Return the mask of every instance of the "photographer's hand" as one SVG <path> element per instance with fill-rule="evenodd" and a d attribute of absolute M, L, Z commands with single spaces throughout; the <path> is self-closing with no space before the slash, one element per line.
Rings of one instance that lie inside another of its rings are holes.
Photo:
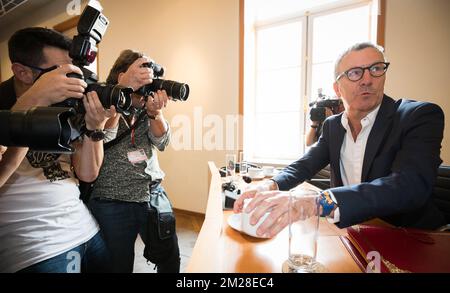
<path fill-rule="evenodd" d="M 117 114 L 114 106 L 111 106 L 109 110 L 105 110 L 99 99 L 97 93 L 94 91 L 88 93 L 83 100 L 84 107 L 86 111 L 85 117 L 86 127 L 87 129 L 92 130 L 99 129 L 103 130 L 106 123 L 108 119 L 116 116 Z"/>
<path fill-rule="evenodd" d="M 152 83 L 153 75 L 153 70 L 147 67 L 143 67 L 142 65 L 151 61 L 148 57 L 145 56 L 138 59 L 133 62 L 125 73 L 120 73 L 118 77 L 118 84 L 124 86 L 133 88 L 134 91 L 145 85 Z"/>
<path fill-rule="evenodd" d="M 153 96 L 149 96 L 145 105 L 148 117 L 151 117 L 150 130 L 155 137 L 161 137 L 167 132 L 168 128 L 167 124 L 163 116 L 162 109 L 166 107 L 169 99 L 165 90 L 158 90 Z"/>
<path fill-rule="evenodd" d="M 150 116 L 155 116 L 162 115 L 162 109 L 166 107 L 168 103 L 169 99 L 165 90 L 158 90 L 157 92 L 152 95 L 154 96 L 149 96 L 145 105 L 147 113 Z"/>
<path fill-rule="evenodd" d="M 305 143 L 307 147 L 311 146 L 313 144 L 317 141 L 317 131 L 320 126 L 320 122 L 316 121 L 311 121 L 310 127 L 309 128 L 306 133 L 305 138 Z"/>
<path fill-rule="evenodd" d="M 95 141 L 85 136 L 82 142 L 77 141 L 74 145 L 77 151 L 72 156 L 72 164 L 79 179 L 86 182 L 93 182 L 97 177 L 104 157 L 103 146 L 103 140 Z M 103 129 L 107 120 L 117 114 L 113 105 L 108 111 L 104 109 L 98 97 L 96 92 L 89 92 L 83 100 L 84 107 L 86 110 L 85 118 L 86 124 L 86 128 L 90 130 Z"/>
<path fill-rule="evenodd" d="M 321 126 L 321 122 L 317 121 L 313 121 L 311 120 L 312 114 L 311 115 L 312 108 L 310 111 L 310 117 L 311 123 L 309 128 L 306 133 L 305 138 L 305 143 L 307 147 L 308 147 L 314 144 L 318 139 L 318 131 L 320 131 Z M 327 107 L 325 107 L 325 119 L 333 115 L 333 113 L 331 109 Z"/>
<path fill-rule="evenodd" d="M 31 88 L 24 93 L 18 100 L 12 109 L 15 110 L 27 110 L 35 106 L 48 106 L 65 100 L 70 97 L 82 99 L 84 91 L 87 86 L 86 82 L 80 79 L 67 77 L 67 74 L 73 72 L 78 74 L 82 74 L 81 70 L 77 67 L 71 64 L 66 64 L 60 66 L 56 69 L 44 74 L 33 84 Z"/>

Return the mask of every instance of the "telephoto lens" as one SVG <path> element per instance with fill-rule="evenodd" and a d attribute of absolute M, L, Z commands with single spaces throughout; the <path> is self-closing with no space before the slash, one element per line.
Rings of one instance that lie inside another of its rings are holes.
<path fill-rule="evenodd" d="M 152 61 L 142 64 L 143 67 L 147 67 L 152 69 L 155 78 L 152 83 L 144 86 L 138 89 L 135 93 L 146 97 L 150 95 L 158 90 L 165 90 L 168 96 L 173 98 L 171 100 L 178 101 L 187 101 L 189 94 L 189 87 L 187 84 L 174 81 L 161 79 L 160 77 L 164 76 L 165 69 L 161 65 Z"/>
<path fill-rule="evenodd" d="M 180 83 L 175 81 L 159 79 L 155 79 L 150 85 L 153 89 L 153 91 L 161 90 L 165 90 L 166 91 L 168 96 L 172 97 L 173 100 L 187 101 L 189 94 L 189 87 L 188 85 L 184 83 Z"/>
<path fill-rule="evenodd" d="M 153 82 L 142 87 L 137 90 L 136 93 L 142 96 L 150 96 L 154 92 L 158 90 L 165 90 L 168 96 L 173 98 L 171 100 L 187 101 L 189 94 L 189 88 L 188 84 L 178 82 L 169 80 L 159 79 L 154 79 Z"/>
<path fill-rule="evenodd" d="M 24 147 L 29 147 L 31 150 L 55 153 L 72 153 L 74 150 L 70 143 L 71 141 L 72 127 L 70 120 L 75 114 L 74 108 L 48 107 L 34 107 L 27 111 L 0 111 L 0 120 L 2 127 L 0 127 L 0 145 Z"/>

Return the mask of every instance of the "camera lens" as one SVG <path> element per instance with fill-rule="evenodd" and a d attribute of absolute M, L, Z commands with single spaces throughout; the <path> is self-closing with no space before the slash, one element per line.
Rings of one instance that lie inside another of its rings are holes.
<path fill-rule="evenodd" d="M 150 96 L 152 92 L 156 92 L 158 90 L 165 90 L 168 96 L 170 96 L 174 100 L 187 101 L 190 91 L 188 84 L 178 82 L 169 80 L 159 79 L 154 79 L 153 82 L 142 87 L 135 91 L 137 94 L 143 96 Z"/>
<path fill-rule="evenodd" d="M 187 84 L 183 83 L 179 83 L 175 81 L 159 79 L 155 79 L 150 85 L 153 90 L 154 91 L 161 90 L 165 90 L 168 96 L 170 96 L 175 100 L 185 101 L 188 99 L 189 93 L 189 87 Z"/>
<path fill-rule="evenodd" d="M 36 107 L 26 111 L 0 111 L 0 121 L 2 122 L 1 143 L 7 146 L 26 146 L 33 150 L 56 153 L 69 153 L 74 151 L 70 145 L 72 128 L 70 124 L 69 119 L 75 115 L 75 110 L 72 108 L 50 107 Z"/>
<path fill-rule="evenodd" d="M 132 105 L 132 101 L 131 94 L 133 91 L 131 88 L 125 87 L 119 85 L 115 85 L 112 90 L 111 92 L 110 99 L 110 104 L 115 106 L 116 110 L 120 113 L 128 112 L 129 110 Z"/>
<path fill-rule="evenodd" d="M 118 113 L 126 113 L 131 108 L 132 102 L 131 93 L 134 91 L 130 88 L 117 85 L 112 85 L 101 83 L 93 83 L 88 86 L 86 92 L 94 91 L 97 93 L 98 97 L 104 108 L 109 109 L 113 105 L 114 105 Z"/>

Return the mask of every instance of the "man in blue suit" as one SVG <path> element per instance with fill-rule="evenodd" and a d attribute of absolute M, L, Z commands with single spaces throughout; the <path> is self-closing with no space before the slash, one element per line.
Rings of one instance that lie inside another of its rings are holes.
<path fill-rule="evenodd" d="M 332 116 L 325 121 L 322 135 L 317 143 L 302 157 L 287 167 L 279 174 L 270 180 L 264 181 L 252 189 L 247 191 L 235 202 L 234 212 L 242 211 L 244 198 L 254 198 L 247 207 L 246 212 L 254 211 L 250 223 L 257 223 L 260 217 L 271 209 L 271 214 L 259 228 L 258 235 L 274 236 L 288 224 L 287 206 L 289 193 L 284 192 L 315 175 L 319 171 L 330 163 L 331 175 L 331 188 L 321 193 L 320 200 L 320 212 L 341 228 L 360 223 L 373 218 L 380 218 L 396 226 L 435 229 L 445 223 L 444 217 L 432 202 L 431 195 L 438 167 L 441 163 L 440 152 L 444 126 L 444 115 L 440 107 L 430 103 L 401 99 L 396 101 L 384 94 L 385 74 L 389 66 L 381 47 L 370 43 L 359 43 L 346 50 L 338 59 L 335 65 L 334 91 L 344 102 L 345 112 Z M 312 210 L 314 203 L 306 201 L 299 203 L 304 210 Z"/>

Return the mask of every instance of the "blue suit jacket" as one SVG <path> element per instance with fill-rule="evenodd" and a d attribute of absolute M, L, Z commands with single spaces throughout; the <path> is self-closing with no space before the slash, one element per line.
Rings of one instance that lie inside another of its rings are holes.
<path fill-rule="evenodd" d="M 385 95 L 367 142 L 363 164 L 361 184 L 350 186 L 343 186 L 340 170 L 340 152 L 346 130 L 342 127 L 341 120 L 342 114 L 333 116 L 325 121 L 322 135 L 317 143 L 304 156 L 287 167 L 274 178 L 281 190 L 287 190 L 310 178 L 330 163 L 331 175 L 331 189 L 338 203 L 340 215 L 339 227 L 347 227 L 377 217 L 397 226 L 433 229 L 445 223 L 443 215 L 432 202 L 431 195 L 438 167 L 441 163 L 440 152 L 444 126 L 444 115 L 440 107 L 430 103 L 407 100 L 396 101 Z"/>

